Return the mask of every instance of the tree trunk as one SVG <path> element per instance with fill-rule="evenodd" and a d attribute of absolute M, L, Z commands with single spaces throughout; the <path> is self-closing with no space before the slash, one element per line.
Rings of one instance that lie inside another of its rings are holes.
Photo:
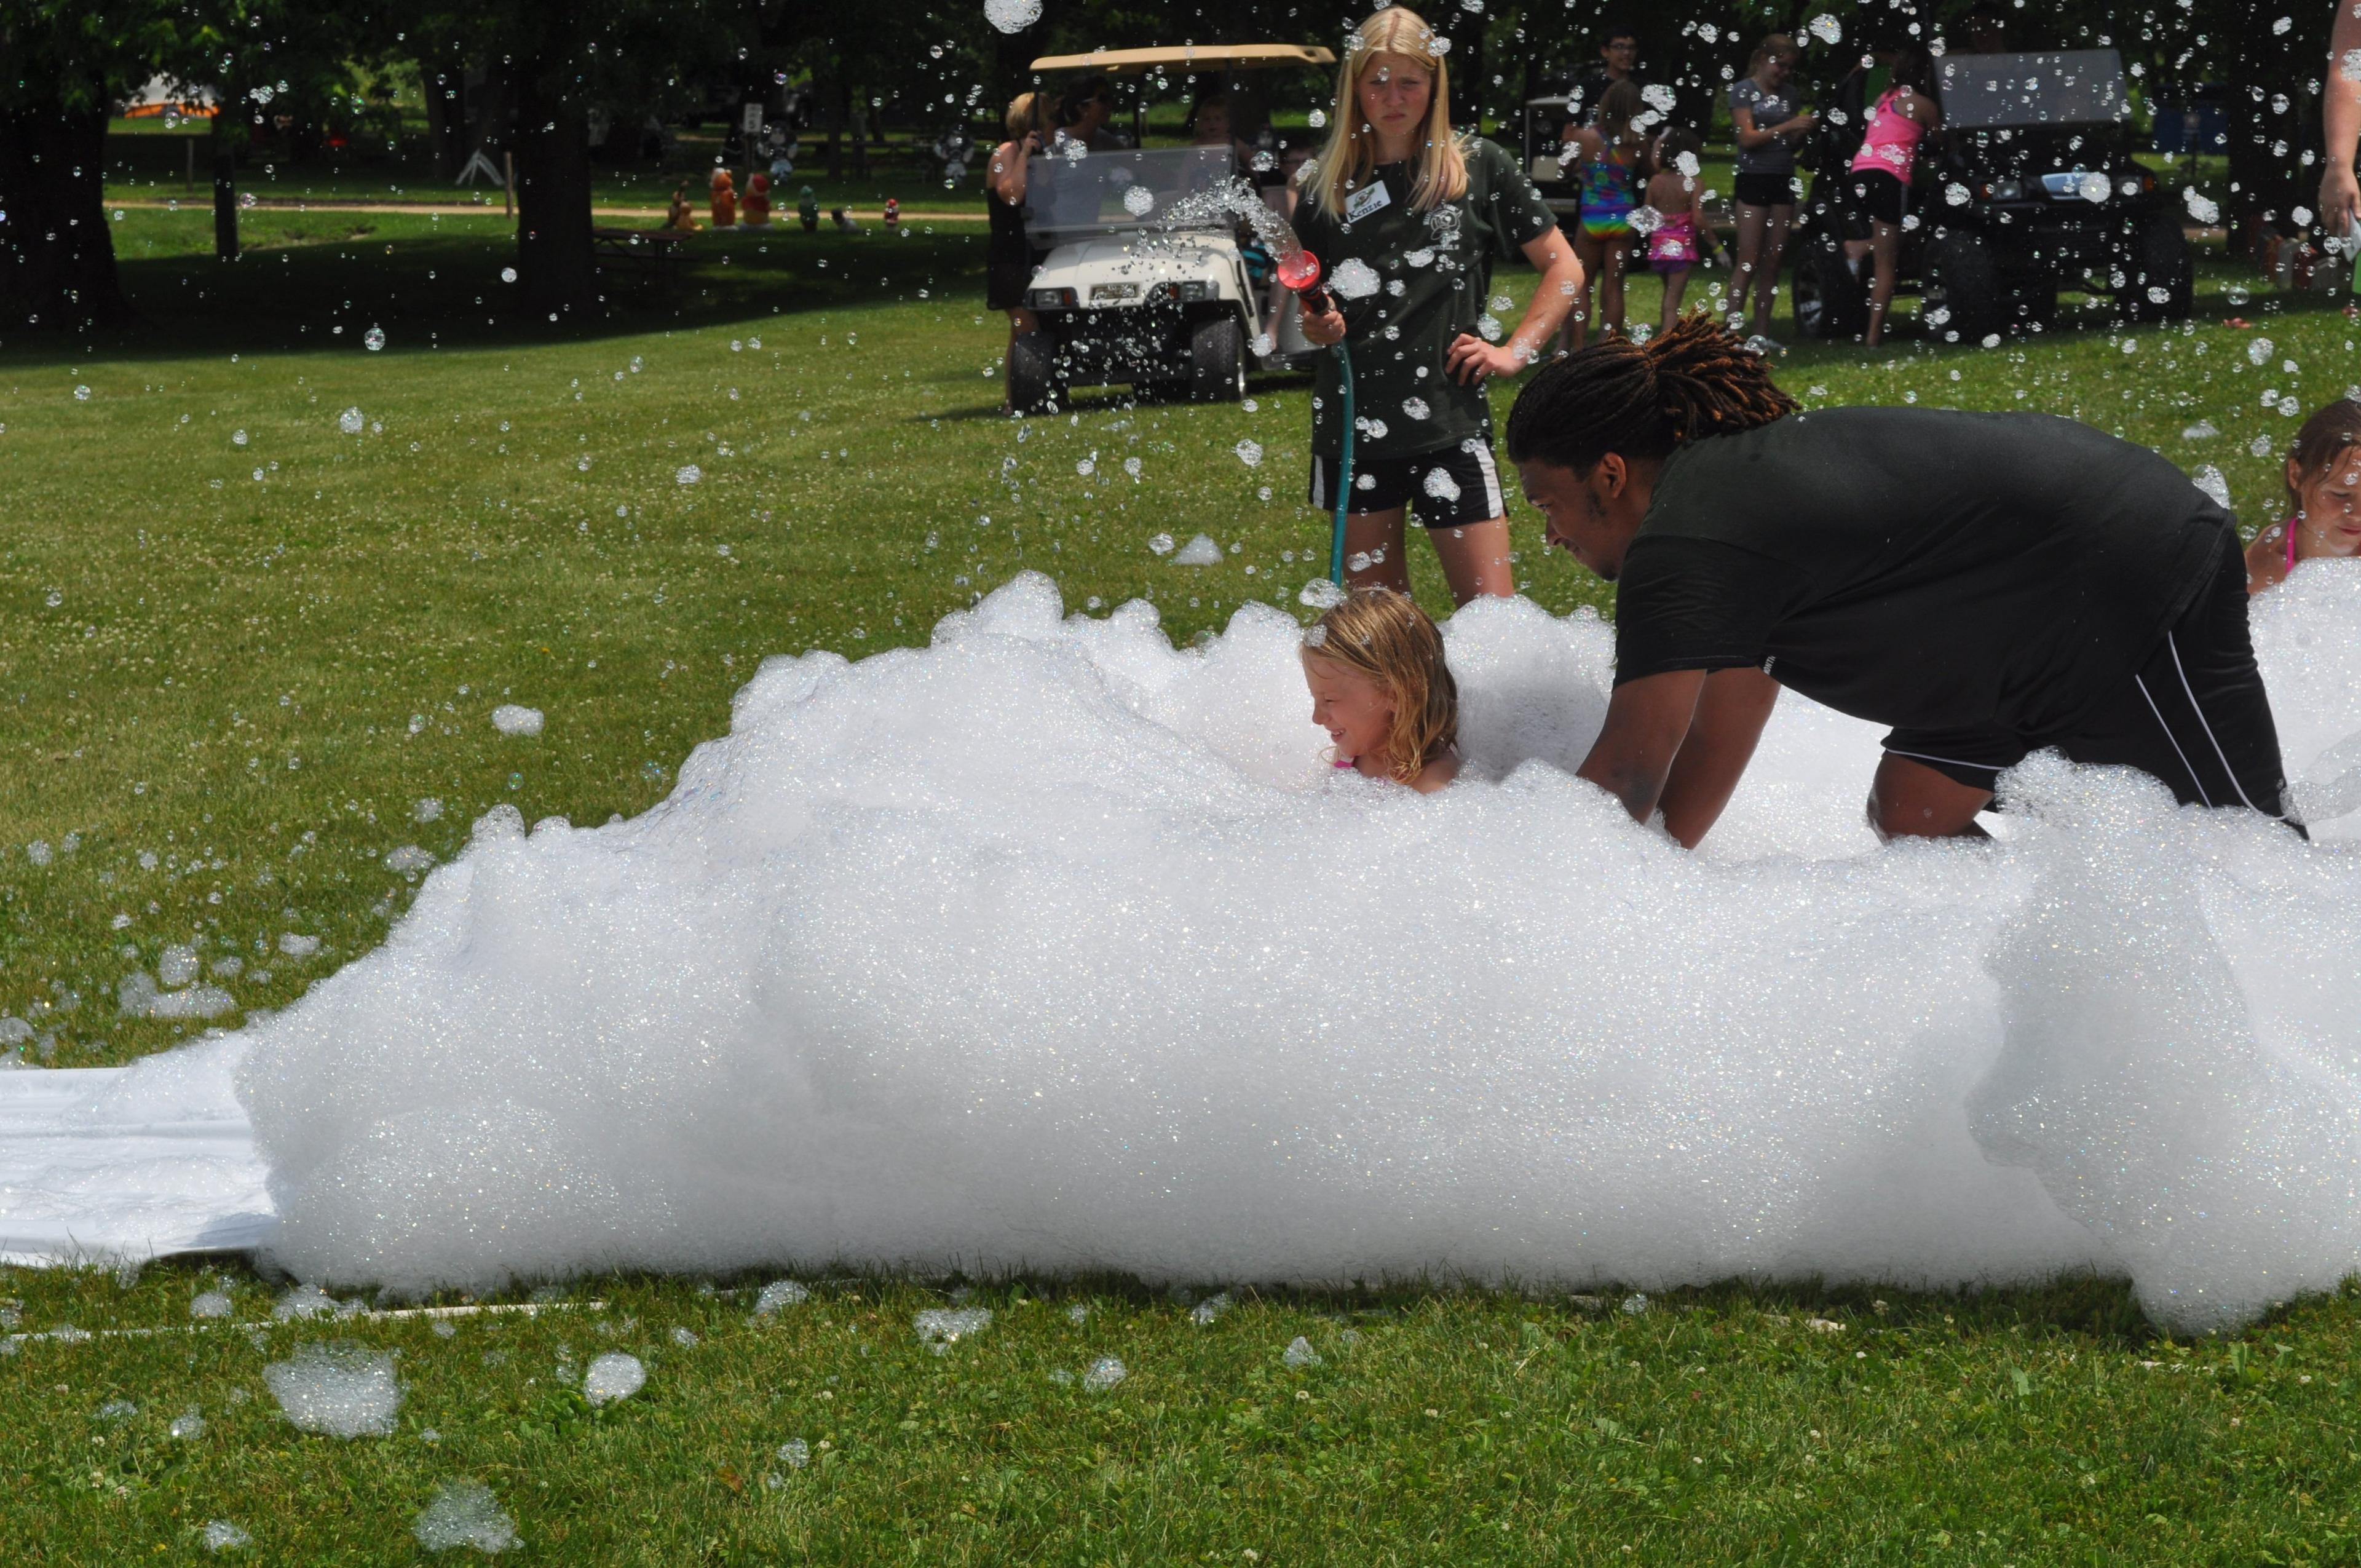
<path fill-rule="evenodd" d="M 132 313 L 121 289 L 104 204 L 103 180 L 106 116 L 104 111 L 71 112 L 47 109 L 0 115 L 0 207 L 7 214 L 0 225 L 0 321 L 54 326 L 109 323 L 126 319 Z"/>
<path fill-rule="evenodd" d="M 598 315 L 600 305 L 592 236 L 591 187 L 586 107 L 571 95 L 549 93 L 541 71 L 522 71 L 515 83 L 518 117 L 514 144 L 518 184 L 519 270 L 525 305 L 538 323 Z"/>

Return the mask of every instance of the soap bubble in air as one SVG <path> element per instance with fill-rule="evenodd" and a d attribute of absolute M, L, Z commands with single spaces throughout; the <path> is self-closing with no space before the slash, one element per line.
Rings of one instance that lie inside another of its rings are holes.
<path fill-rule="evenodd" d="M 1156 199 L 1152 191 L 1144 184 L 1134 184 L 1125 191 L 1121 201 L 1126 211 L 1134 216 L 1144 217 L 1156 207 Z"/>
<path fill-rule="evenodd" d="M 360 433 L 365 427 L 365 416 L 357 406 L 346 408 L 339 416 L 338 426 L 342 433 L 348 435 Z"/>
<path fill-rule="evenodd" d="M 512 267 L 502 267 L 500 276 L 503 283 L 514 283 L 517 280 L 518 274 L 516 269 Z"/>
<path fill-rule="evenodd" d="M 2192 479 L 2194 486 L 2224 509 L 2231 508 L 2231 498 L 2225 477 L 2218 466 L 2209 464 L 2201 467 Z"/>
<path fill-rule="evenodd" d="M 1241 439 L 1233 448 L 1235 455 L 1247 467 L 1254 467 L 1260 464 L 1264 455 L 1264 448 L 1260 444 L 1250 439 Z"/>
<path fill-rule="evenodd" d="M 1033 26 L 1042 15 L 1042 0 L 985 0 L 984 14 L 988 22 L 1000 32 L 1009 34 L 1020 32 Z"/>
<path fill-rule="evenodd" d="M 365 346 L 370 352 L 379 351 L 384 347 L 387 340 L 385 333 L 380 327 L 373 325 L 365 334 L 363 339 Z"/>
<path fill-rule="evenodd" d="M 1832 46 L 1839 42 L 1842 36 L 1842 27 L 1838 18 L 1830 14 L 1823 13 L 1813 17 L 1808 24 L 1808 32 L 1824 44 Z"/>
<path fill-rule="evenodd" d="M 1325 576 L 1307 581 L 1298 595 L 1299 602 L 1308 608 L 1323 612 L 1343 602 L 1346 597 L 1345 590 L 1339 585 Z"/>
<path fill-rule="evenodd" d="M 1175 542 L 1170 533 L 1160 532 L 1148 538 L 1148 546 L 1152 553 L 1159 556 L 1170 554 L 1175 549 Z"/>

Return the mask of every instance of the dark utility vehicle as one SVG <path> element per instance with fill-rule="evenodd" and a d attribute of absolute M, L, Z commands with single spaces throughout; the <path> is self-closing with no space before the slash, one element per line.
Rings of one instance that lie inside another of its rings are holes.
<path fill-rule="evenodd" d="M 1943 341 L 1971 342 L 2050 321 L 2061 290 L 2113 294 L 2122 317 L 2134 321 L 2179 320 L 2191 312 L 2193 261 L 2180 219 L 2180 197 L 2134 159 L 2122 59 L 2109 49 L 2046 53 L 1949 55 L 1939 61 L 1942 128 L 1921 145 L 1901 236 L 1896 292 L 1919 292 L 1923 324 Z M 1861 126 L 1831 126 L 1824 122 L 1823 158 L 1793 239 L 1793 304 L 1798 332 L 1812 338 L 1854 338 L 1866 329 L 1871 261 L 1849 264 L 1843 241 L 1869 238 L 1868 222 L 1850 210 L 1850 148 L 1860 144 Z"/>

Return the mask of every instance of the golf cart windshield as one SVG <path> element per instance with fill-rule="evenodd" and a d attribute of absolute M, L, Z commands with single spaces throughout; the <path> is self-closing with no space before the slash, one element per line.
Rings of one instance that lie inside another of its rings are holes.
<path fill-rule="evenodd" d="M 2104 124 L 2124 120 L 2129 112 L 2121 55 L 2112 49 L 2042 53 L 1948 55 L 1940 62 L 1943 120 L 1948 128 L 1962 130 L 2046 126 Z"/>
<path fill-rule="evenodd" d="M 1217 203 L 1183 203 L 1186 199 L 1219 187 L 1235 177 L 1235 155 L 1228 146 L 1083 153 L 1078 144 L 1068 141 L 1033 159 L 1027 173 L 1027 227 L 1036 246 L 1054 246 L 1080 238 L 1174 226 L 1174 209 L 1181 208 L 1177 226 L 1227 230 L 1237 219 Z M 1191 222 L 1189 212 L 1202 212 L 1202 217 Z"/>

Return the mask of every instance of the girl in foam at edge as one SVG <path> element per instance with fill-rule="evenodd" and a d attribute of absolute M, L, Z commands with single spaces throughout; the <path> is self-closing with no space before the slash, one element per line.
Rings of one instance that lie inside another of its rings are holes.
<path fill-rule="evenodd" d="M 1356 590 L 1306 630 L 1301 657 L 1313 702 L 1313 720 L 1333 738 L 1334 767 L 1400 783 L 1421 793 L 1434 793 L 1453 782 L 1462 766 L 1456 748 L 1457 695 L 1437 626 L 1409 597 L 1380 587 Z"/>
<path fill-rule="evenodd" d="M 2249 594 L 2258 594 L 2283 582 L 2300 562 L 2319 557 L 2349 558 L 2361 552 L 2361 404 L 2342 397 L 2313 413 L 2301 426 L 2286 458 L 2284 475 L 2290 507 L 2287 521 L 2264 527 L 2245 553 Z"/>

